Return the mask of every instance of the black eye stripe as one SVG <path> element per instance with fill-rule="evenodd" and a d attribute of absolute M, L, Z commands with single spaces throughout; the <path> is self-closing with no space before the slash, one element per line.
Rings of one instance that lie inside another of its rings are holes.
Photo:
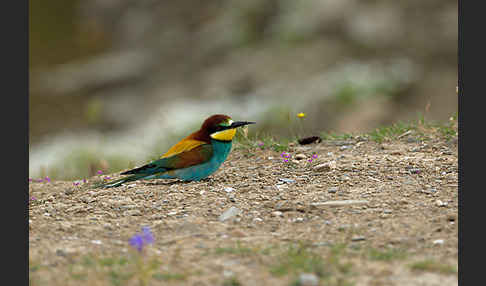
<path fill-rule="evenodd" d="M 233 128 L 230 126 L 232 125 L 226 126 L 221 125 L 217 125 L 213 127 L 209 132 L 209 133 L 213 133 L 225 130 Z"/>
<path fill-rule="evenodd" d="M 212 128 L 213 129 L 211 133 L 212 133 L 225 130 L 230 128 L 230 126 L 224 126 L 218 125 Z"/>

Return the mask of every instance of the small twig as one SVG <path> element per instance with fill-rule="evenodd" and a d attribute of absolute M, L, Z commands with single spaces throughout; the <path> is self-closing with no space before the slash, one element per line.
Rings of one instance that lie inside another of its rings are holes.
<path fill-rule="evenodd" d="M 369 202 L 366 200 L 339 200 L 335 201 L 330 201 L 313 203 L 310 205 L 315 207 L 326 206 L 334 207 L 341 206 L 353 205 L 362 204 L 366 204 Z"/>
<path fill-rule="evenodd" d="M 412 133 L 412 130 L 409 130 L 404 133 L 398 136 L 397 139 L 401 139 L 401 138 L 406 136 Z"/>

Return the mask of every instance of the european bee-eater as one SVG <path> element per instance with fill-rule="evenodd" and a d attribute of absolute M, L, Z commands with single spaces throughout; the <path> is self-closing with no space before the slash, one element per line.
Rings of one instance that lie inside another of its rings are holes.
<path fill-rule="evenodd" d="M 250 124 L 254 124 L 256 122 L 238 121 L 233 121 L 230 116 L 219 114 L 211 116 L 205 120 L 199 130 L 191 134 L 173 146 L 157 160 L 151 162 L 140 167 L 123 172 L 121 175 L 132 175 L 123 178 L 102 184 L 100 187 L 107 188 L 120 186 L 124 183 L 141 179 L 169 179 L 178 178 L 185 181 L 197 181 L 206 178 L 217 170 L 227 157 L 232 147 L 232 140 L 236 133 L 236 128 Z"/>

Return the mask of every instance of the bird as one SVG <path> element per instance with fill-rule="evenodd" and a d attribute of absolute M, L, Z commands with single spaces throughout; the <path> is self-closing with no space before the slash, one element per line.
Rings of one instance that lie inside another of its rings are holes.
<path fill-rule="evenodd" d="M 192 133 L 174 145 L 158 159 L 139 167 L 120 173 L 120 175 L 130 175 L 123 178 L 104 183 L 96 186 L 102 188 L 107 188 L 118 187 L 125 183 L 138 180 L 157 179 L 173 179 L 177 178 L 186 181 L 199 181 L 213 174 L 221 165 L 225 161 L 231 150 L 232 142 L 238 127 L 256 123 L 257 122 L 239 121 L 233 121 L 230 116 L 222 114 L 214 114 L 206 119 L 202 124 L 199 130 Z"/>

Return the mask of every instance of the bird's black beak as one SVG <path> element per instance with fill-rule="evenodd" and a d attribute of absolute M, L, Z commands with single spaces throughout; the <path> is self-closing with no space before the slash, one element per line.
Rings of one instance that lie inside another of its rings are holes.
<path fill-rule="evenodd" d="M 235 121 L 237 122 L 234 122 L 229 126 L 231 129 L 251 124 L 256 124 L 256 122 L 239 121 Z"/>

